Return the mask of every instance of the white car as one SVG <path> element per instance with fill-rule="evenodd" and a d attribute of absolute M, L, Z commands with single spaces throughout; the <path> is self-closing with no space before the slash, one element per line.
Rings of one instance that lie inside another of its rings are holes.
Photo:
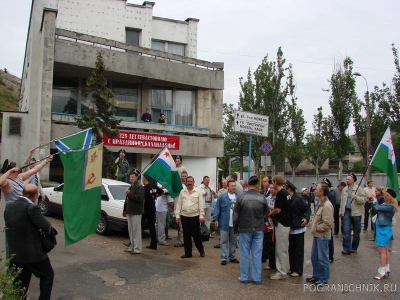
<path fill-rule="evenodd" d="M 124 182 L 102 178 L 101 195 L 101 215 L 99 224 L 96 231 L 99 234 L 104 235 L 108 234 L 111 230 L 120 231 L 127 231 L 127 221 L 126 217 L 123 217 L 123 208 L 126 196 L 125 191 L 130 185 Z M 39 201 L 38 205 L 44 215 L 55 214 L 62 216 L 62 207 L 63 183 L 56 187 L 43 188 L 43 192 L 45 195 L 45 201 Z"/>

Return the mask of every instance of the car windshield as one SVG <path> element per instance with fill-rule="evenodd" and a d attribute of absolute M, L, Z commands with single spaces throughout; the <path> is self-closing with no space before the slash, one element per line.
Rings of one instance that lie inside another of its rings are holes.
<path fill-rule="evenodd" d="M 109 185 L 108 187 L 110 192 L 112 195 L 114 199 L 119 200 L 125 200 L 126 197 L 125 190 L 129 188 L 129 185 Z"/>

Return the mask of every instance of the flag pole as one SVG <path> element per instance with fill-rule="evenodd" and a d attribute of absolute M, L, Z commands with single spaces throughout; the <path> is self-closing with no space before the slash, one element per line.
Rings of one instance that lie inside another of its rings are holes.
<path fill-rule="evenodd" d="M 150 161 L 142 170 L 141 173 L 142 175 L 144 171 L 145 172 L 148 167 L 153 163 L 164 149 L 167 148 L 167 145 L 164 145 L 164 146 Z"/>
<path fill-rule="evenodd" d="M 62 151 L 58 151 L 57 153 L 51 154 L 48 155 L 41 159 L 37 160 L 35 160 L 35 161 L 24 166 L 20 167 L 20 171 L 21 170 L 30 166 L 38 163 L 46 159 L 51 155 L 53 155 L 51 156 L 60 155 L 62 153 L 74 150 L 77 150 L 83 148 L 80 146 L 78 147 L 77 147 Z M 101 143 L 97 144 L 98 145 Z"/>
<path fill-rule="evenodd" d="M 69 134 L 65 136 L 53 139 L 50 141 L 44 144 L 43 144 L 31 149 L 31 150 L 35 150 L 42 147 L 47 145 L 57 140 L 65 138 L 71 136 L 80 132 L 83 131 L 90 129 L 91 129 L 93 128 L 89 128 L 85 129 L 75 133 Z"/>
<path fill-rule="evenodd" d="M 365 176 L 370 165 L 371 164 L 368 164 L 361 179 L 355 192 L 356 195 L 357 193 L 357 192 Z"/>

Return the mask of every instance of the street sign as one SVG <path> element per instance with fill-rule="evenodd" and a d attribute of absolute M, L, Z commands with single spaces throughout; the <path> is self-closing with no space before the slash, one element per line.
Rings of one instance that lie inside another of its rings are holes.
<path fill-rule="evenodd" d="M 253 135 L 264 136 L 268 136 L 268 129 L 269 117 L 267 116 L 250 113 L 236 110 L 235 113 L 234 123 L 235 121 L 234 131 Z"/>
<path fill-rule="evenodd" d="M 260 147 L 263 152 L 267 154 L 273 149 L 271 144 L 268 142 L 266 141 L 262 143 L 261 147 Z"/>

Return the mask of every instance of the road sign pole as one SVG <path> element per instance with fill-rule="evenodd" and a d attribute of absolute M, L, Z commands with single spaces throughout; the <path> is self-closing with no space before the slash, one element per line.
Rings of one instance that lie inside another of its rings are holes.
<path fill-rule="evenodd" d="M 251 159 L 252 143 L 252 135 L 250 135 L 249 144 L 249 150 L 248 165 L 248 180 L 251 176 Z"/>

